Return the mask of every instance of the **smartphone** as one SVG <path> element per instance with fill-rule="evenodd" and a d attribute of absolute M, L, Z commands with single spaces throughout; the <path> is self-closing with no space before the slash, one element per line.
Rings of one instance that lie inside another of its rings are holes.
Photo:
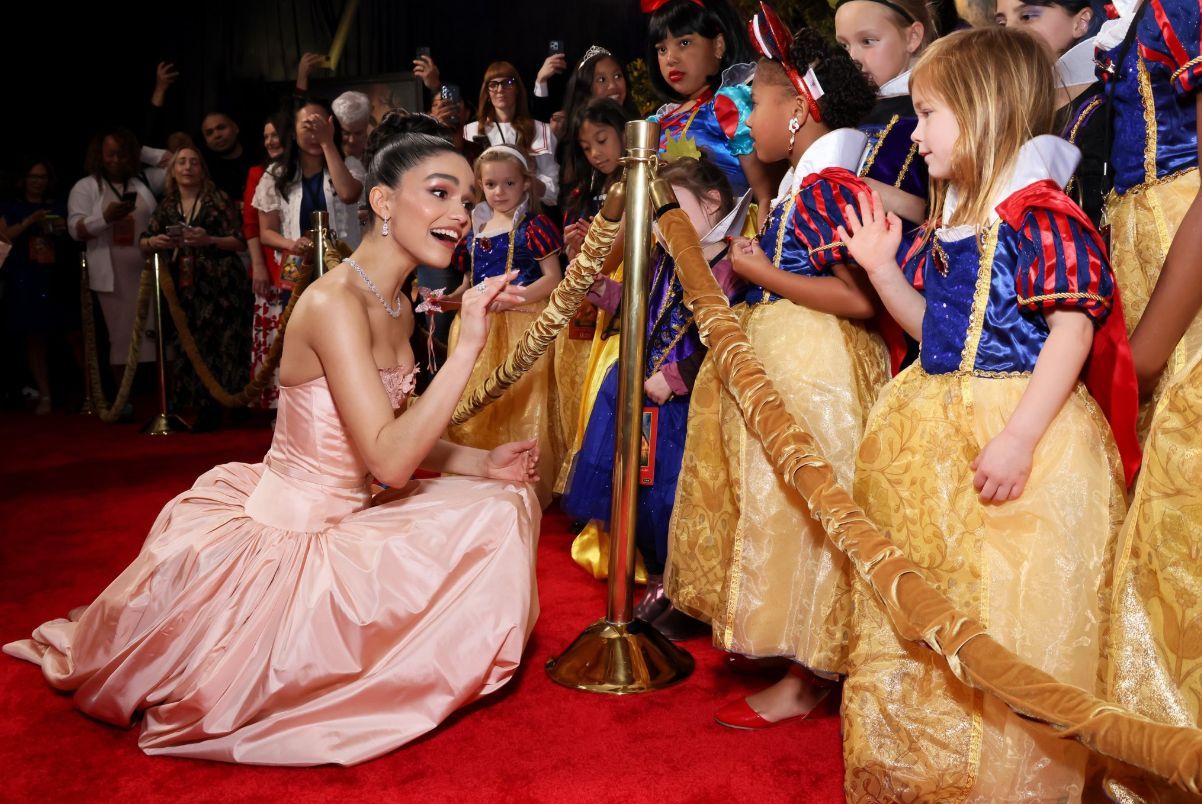
<path fill-rule="evenodd" d="M 564 40 L 550 40 L 549 42 L 548 55 L 558 55 L 564 53 Z"/>
<path fill-rule="evenodd" d="M 456 104 L 460 102 L 461 96 L 460 87 L 455 84 L 443 84 L 440 89 L 440 96 L 442 100 Z"/>
<path fill-rule="evenodd" d="M 417 47 L 416 54 L 416 58 L 420 59 L 424 57 L 429 58 L 431 54 L 431 48 L 427 46 Z"/>
<path fill-rule="evenodd" d="M 488 135 L 478 134 L 472 137 L 473 143 L 482 149 L 486 149 L 490 147 L 491 143 L 487 136 Z"/>
<path fill-rule="evenodd" d="M 135 204 L 137 199 L 137 193 L 132 191 L 123 193 L 120 197 L 121 202 L 127 204 Z"/>
<path fill-rule="evenodd" d="M 181 224 L 170 224 L 165 227 L 165 234 L 177 242 L 182 241 L 184 233 L 184 226 Z"/>

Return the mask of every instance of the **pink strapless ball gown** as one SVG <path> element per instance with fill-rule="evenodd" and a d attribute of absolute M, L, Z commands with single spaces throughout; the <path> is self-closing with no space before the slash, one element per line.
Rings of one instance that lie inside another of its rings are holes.
<path fill-rule="evenodd" d="M 281 388 L 274 442 L 262 465 L 226 464 L 212 469 L 162 510 L 138 557 L 91 605 L 37 628 L 31 639 L 5 645 L 4 652 L 39 664 L 52 687 L 74 691 L 77 706 L 97 719 L 128 726 L 137 711 L 145 713 L 139 745 L 148 753 L 270 765 L 354 764 L 384 754 L 434 728 L 454 710 L 503 686 L 514 673 L 538 614 L 535 556 L 541 511 L 531 485 L 458 477 L 416 481 L 371 500 L 364 463 L 349 440 L 323 377 L 302 385 Z M 411 391 L 413 378 L 397 369 L 380 373 L 396 405 Z"/>

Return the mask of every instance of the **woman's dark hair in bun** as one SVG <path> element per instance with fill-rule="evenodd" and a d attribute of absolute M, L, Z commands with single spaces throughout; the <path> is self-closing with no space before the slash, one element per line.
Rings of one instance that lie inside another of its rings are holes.
<path fill-rule="evenodd" d="M 430 115 L 393 110 L 386 114 L 369 138 L 365 152 L 367 170 L 364 185 L 364 199 L 374 187 L 382 185 L 392 188 L 398 186 L 402 175 L 427 158 L 442 153 L 459 153 L 453 142 L 453 132 Z M 374 212 L 368 203 L 368 215 L 374 218 Z"/>

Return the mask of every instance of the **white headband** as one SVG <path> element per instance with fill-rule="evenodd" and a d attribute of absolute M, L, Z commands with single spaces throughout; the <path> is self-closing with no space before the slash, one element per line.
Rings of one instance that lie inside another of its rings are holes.
<path fill-rule="evenodd" d="M 490 147 L 481 153 L 481 157 L 494 152 L 505 153 L 516 157 L 521 163 L 524 170 L 529 171 L 529 164 L 525 155 L 514 147 L 506 144 L 497 144 Z"/>

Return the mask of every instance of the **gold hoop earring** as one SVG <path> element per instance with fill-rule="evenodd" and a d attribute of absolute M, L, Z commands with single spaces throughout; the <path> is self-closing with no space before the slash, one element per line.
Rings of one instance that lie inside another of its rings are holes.
<path fill-rule="evenodd" d="M 796 133 L 800 130 L 801 124 L 797 117 L 792 117 L 787 126 L 790 133 L 788 144 L 788 154 L 792 155 L 795 145 Z"/>

